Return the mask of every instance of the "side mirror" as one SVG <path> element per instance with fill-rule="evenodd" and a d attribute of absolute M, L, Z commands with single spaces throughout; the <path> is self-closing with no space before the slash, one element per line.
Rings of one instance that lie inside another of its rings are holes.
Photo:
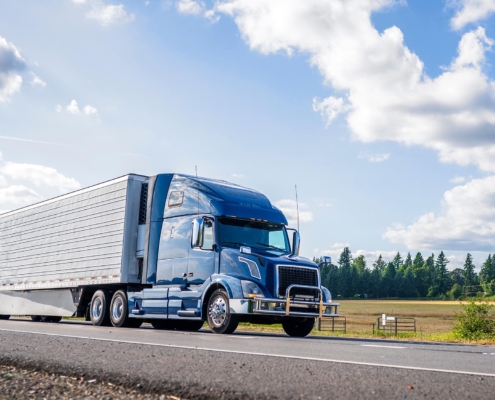
<path fill-rule="evenodd" d="M 193 221 L 192 226 L 192 230 L 191 243 L 192 247 L 202 247 L 203 245 L 203 225 L 204 221 L 203 218 L 195 218 Z"/>
<path fill-rule="evenodd" d="M 300 236 L 299 232 L 295 231 L 294 231 L 293 235 L 292 246 L 292 250 L 291 255 L 294 256 L 298 256 L 300 251 Z"/>

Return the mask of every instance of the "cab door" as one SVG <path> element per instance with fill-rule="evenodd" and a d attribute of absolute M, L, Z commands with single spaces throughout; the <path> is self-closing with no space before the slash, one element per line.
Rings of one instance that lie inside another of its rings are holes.
<path fill-rule="evenodd" d="M 202 223 L 202 242 L 199 247 L 191 245 L 191 248 L 189 252 L 189 258 L 187 272 L 187 282 L 189 287 L 200 287 L 210 276 L 216 272 L 217 258 L 215 240 L 214 219 L 209 217 L 204 217 Z"/>

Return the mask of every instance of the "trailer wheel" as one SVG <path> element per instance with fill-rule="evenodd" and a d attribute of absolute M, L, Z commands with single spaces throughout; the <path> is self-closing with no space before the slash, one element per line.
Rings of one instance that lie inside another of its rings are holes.
<path fill-rule="evenodd" d="M 8 320 L 10 317 L 10 315 L 0 315 L 0 320 Z"/>
<path fill-rule="evenodd" d="M 222 289 L 217 289 L 211 296 L 208 302 L 207 311 L 207 318 L 209 327 L 214 333 L 223 334 L 232 334 L 238 326 L 239 320 L 238 316 L 230 312 L 228 294 Z"/>
<path fill-rule="evenodd" d="M 301 318 L 299 319 L 292 318 L 288 319 L 282 319 L 282 326 L 284 330 L 289 336 L 298 337 L 304 337 L 308 335 L 312 330 L 314 326 L 315 320 L 314 318 Z"/>
<path fill-rule="evenodd" d="M 50 322 L 57 323 L 61 321 L 62 319 L 62 317 L 60 316 L 51 316 L 50 318 Z"/>
<path fill-rule="evenodd" d="M 119 290 L 115 292 L 112 298 L 110 306 L 110 320 L 113 326 L 117 327 L 139 327 L 142 323 L 142 322 L 137 326 L 137 322 L 136 322 L 128 317 L 128 303 L 126 294 L 123 290 Z M 134 324 L 134 326 L 130 325 Z"/>
<path fill-rule="evenodd" d="M 109 326 L 110 324 L 109 308 L 110 298 L 108 291 L 104 290 L 99 290 L 94 293 L 90 306 L 90 316 L 92 324 L 96 326 Z"/>
<path fill-rule="evenodd" d="M 33 315 L 35 316 L 31 316 L 32 321 L 36 322 L 40 322 L 41 320 L 41 316 L 37 315 Z"/>

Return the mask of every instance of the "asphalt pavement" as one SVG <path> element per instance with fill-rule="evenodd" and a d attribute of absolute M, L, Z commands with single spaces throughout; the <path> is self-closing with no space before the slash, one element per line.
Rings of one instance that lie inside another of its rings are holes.
<path fill-rule="evenodd" d="M 495 346 L 482 346 L 320 337 L 292 338 L 283 335 L 246 332 L 237 332 L 232 335 L 216 335 L 205 329 L 198 332 L 160 331 L 147 326 L 137 329 L 96 327 L 84 322 L 64 321 L 58 324 L 33 322 L 25 319 L 0 320 L 0 362 L 6 365 L 34 368 L 54 373 L 104 380 L 154 393 L 168 393 L 183 398 L 294 398 L 335 399 L 358 398 L 458 398 L 487 399 L 495 397 Z"/>

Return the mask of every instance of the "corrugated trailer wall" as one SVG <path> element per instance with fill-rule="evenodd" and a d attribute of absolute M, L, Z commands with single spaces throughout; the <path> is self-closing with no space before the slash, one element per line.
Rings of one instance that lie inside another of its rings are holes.
<path fill-rule="evenodd" d="M 138 262 L 136 258 L 137 230 L 140 198 L 142 183 L 147 177 L 135 175 L 129 175 L 52 199 L 27 207 L 0 215 L 0 290 L 46 289 L 51 288 L 72 287 L 89 284 L 124 282 L 138 282 Z"/>

